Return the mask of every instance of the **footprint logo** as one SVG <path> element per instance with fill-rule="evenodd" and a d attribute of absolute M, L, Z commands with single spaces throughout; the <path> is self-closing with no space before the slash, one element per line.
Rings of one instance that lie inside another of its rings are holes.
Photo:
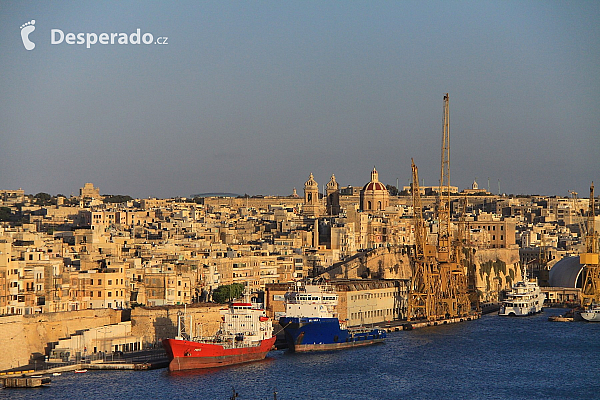
<path fill-rule="evenodd" d="M 24 24 L 20 27 L 23 44 L 26 50 L 33 50 L 35 47 L 35 43 L 32 42 L 29 38 L 29 34 L 33 32 L 35 29 L 35 20 L 31 20 L 31 21 Z"/>

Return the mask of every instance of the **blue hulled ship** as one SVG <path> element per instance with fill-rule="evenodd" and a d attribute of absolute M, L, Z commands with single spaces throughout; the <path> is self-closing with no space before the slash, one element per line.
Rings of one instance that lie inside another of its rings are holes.
<path fill-rule="evenodd" d="M 291 351 L 298 352 L 339 349 L 381 343 L 385 340 L 386 332 L 375 328 L 347 328 L 344 321 L 339 320 L 335 309 L 338 302 L 338 296 L 329 284 L 314 285 L 297 282 L 292 290 L 288 291 L 285 295 L 286 316 L 280 318 L 279 322 L 284 330 L 287 344 Z"/>

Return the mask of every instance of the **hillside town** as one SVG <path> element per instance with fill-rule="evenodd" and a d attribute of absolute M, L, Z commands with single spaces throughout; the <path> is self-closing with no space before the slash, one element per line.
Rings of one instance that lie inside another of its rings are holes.
<path fill-rule="evenodd" d="M 340 187 L 333 174 L 322 193 L 312 173 L 305 184 L 303 198 L 296 193 L 285 197 L 208 197 L 157 199 L 135 199 L 114 203 L 89 182 L 84 185 L 77 197 L 26 195 L 24 190 L 1 190 L 0 205 L 4 211 L 0 234 L 0 315 L 22 315 L 104 308 L 127 309 L 139 306 L 162 306 L 209 302 L 215 289 L 223 285 L 242 283 L 252 292 L 263 292 L 271 284 L 283 284 L 309 277 L 324 277 L 328 279 L 409 280 L 411 272 L 406 250 L 415 244 L 411 197 L 405 191 L 393 196 L 373 168 L 370 180 L 362 187 Z M 453 229 L 457 229 L 461 218 L 465 221 L 469 246 L 475 249 L 476 287 L 482 301 L 496 301 L 501 290 L 509 288 L 525 267 L 545 286 L 549 286 L 549 271 L 560 260 L 579 254 L 584 248 L 585 218 L 588 200 L 573 193 L 571 197 L 523 196 L 494 195 L 479 188 L 474 181 L 472 188 L 451 194 Z M 435 209 L 436 187 L 421 187 L 424 215 L 431 217 Z M 400 319 L 404 312 L 400 303 L 392 315 Z M 437 228 L 433 223 L 428 226 L 429 235 L 434 235 Z M 577 300 L 575 290 L 569 300 Z"/>

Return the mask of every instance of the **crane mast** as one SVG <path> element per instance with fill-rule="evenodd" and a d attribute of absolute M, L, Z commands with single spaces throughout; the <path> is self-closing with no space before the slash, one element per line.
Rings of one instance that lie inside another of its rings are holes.
<path fill-rule="evenodd" d="M 415 245 L 411 266 L 412 270 L 412 280 L 409 293 L 408 302 L 408 320 L 429 319 L 431 310 L 431 291 L 429 287 L 430 278 L 424 258 L 424 249 L 426 241 L 426 232 L 425 232 L 418 176 L 418 169 L 412 158 L 411 161 L 412 177 L 411 190 L 413 213 L 414 239 Z"/>
<path fill-rule="evenodd" d="M 589 208 L 588 211 L 587 222 L 586 253 L 580 254 L 580 264 L 584 264 L 584 269 L 583 274 L 584 278 L 582 288 L 582 305 L 587 306 L 600 302 L 600 270 L 598 248 L 598 234 L 595 229 L 595 209 L 594 186 L 593 181 L 590 188 Z"/>
<path fill-rule="evenodd" d="M 450 234 L 450 163 L 449 108 L 449 93 L 444 94 L 442 130 L 441 165 L 440 184 L 438 194 L 438 255 L 439 261 L 450 261 L 450 245 L 451 243 Z"/>
<path fill-rule="evenodd" d="M 471 304 L 468 294 L 467 274 L 461 262 L 462 235 L 458 240 L 460 244 L 452 241 L 450 214 L 449 157 L 449 96 L 445 93 L 444 101 L 441 172 L 436 211 L 436 216 L 438 228 L 437 243 L 430 245 L 427 241 L 420 198 L 417 168 L 412 160 L 412 194 L 414 214 L 415 244 L 415 250 L 412 261 L 413 277 L 408 304 L 408 320 L 424 319 L 431 320 L 438 320 L 465 316 L 471 312 Z M 464 221 L 461 222 L 464 230 Z"/>
<path fill-rule="evenodd" d="M 425 234 L 424 223 L 420 194 L 420 190 L 418 178 L 418 169 L 412 158 L 411 161 L 412 177 L 411 190 L 414 218 L 414 222 L 416 259 L 421 260 L 424 255 L 424 246 L 426 238 Z"/>

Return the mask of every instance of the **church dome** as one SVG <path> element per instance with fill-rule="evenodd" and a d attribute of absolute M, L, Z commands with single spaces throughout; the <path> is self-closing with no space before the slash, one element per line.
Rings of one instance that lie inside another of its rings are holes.
<path fill-rule="evenodd" d="M 363 188 L 364 191 L 380 191 L 387 190 L 385 186 L 380 182 L 368 182 Z"/>
<path fill-rule="evenodd" d="M 385 185 L 378 180 L 378 173 L 375 167 L 371 173 L 371 181 L 365 185 L 364 184 L 363 191 L 387 191 Z"/>
<path fill-rule="evenodd" d="M 371 175 L 371 180 L 362 188 L 360 195 L 360 209 L 367 212 L 374 211 L 385 210 L 389 205 L 389 192 L 383 183 L 379 182 L 377 169 L 373 168 Z"/>

